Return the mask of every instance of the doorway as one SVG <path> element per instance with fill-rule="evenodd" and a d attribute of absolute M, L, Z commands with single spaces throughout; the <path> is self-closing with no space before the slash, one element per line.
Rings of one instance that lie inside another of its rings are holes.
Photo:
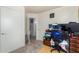
<path fill-rule="evenodd" d="M 32 41 L 36 40 L 36 27 L 35 18 L 29 18 L 29 24 L 30 36 L 30 41 Z"/>

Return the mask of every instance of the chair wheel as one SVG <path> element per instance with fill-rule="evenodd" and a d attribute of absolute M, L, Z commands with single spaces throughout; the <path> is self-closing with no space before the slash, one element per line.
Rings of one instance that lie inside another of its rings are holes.
<path fill-rule="evenodd" d="M 53 53 L 51 52 L 57 49 L 55 49 L 50 49 L 52 50 L 49 52 Z"/>

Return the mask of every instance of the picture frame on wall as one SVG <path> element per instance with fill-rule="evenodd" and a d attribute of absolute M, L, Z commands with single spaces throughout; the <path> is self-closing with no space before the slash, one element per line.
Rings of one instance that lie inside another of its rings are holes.
<path fill-rule="evenodd" d="M 54 18 L 55 17 L 55 13 L 51 13 L 50 16 L 50 18 Z"/>

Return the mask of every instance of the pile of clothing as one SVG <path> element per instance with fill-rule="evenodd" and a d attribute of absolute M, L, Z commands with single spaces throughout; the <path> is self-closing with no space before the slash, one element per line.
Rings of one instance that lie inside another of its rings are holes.
<path fill-rule="evenodd" d="M 45 31 L 44 39 L 50 39 L 51 47 L 57 49 L 59 53 L 60 51 L 66 52 L 66 53 L 70 51 L 68 49 L 69 47 L 68 39 L 66 37 L 68 37 L 66 36 L 67 33 L 65 33 L 65 31 L 63 31 L 61 26 L 59 24 L 50 24 L 48 30 Z M 53 50 L 51 50 L 51 53 Z M 66 36 L 66 37 L 65 36 Z"/>

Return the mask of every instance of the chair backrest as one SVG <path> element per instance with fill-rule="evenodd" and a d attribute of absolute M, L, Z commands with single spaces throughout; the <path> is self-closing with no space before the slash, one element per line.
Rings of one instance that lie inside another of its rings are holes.
<path fill-rule="evenodd" d="M 60 42 L 59 43 L 63 41 L 63 37 L 62 32 L 58 31 L 59 30 L 56 30 L 52 31 L 51 35 L 54 41 Z"/>

